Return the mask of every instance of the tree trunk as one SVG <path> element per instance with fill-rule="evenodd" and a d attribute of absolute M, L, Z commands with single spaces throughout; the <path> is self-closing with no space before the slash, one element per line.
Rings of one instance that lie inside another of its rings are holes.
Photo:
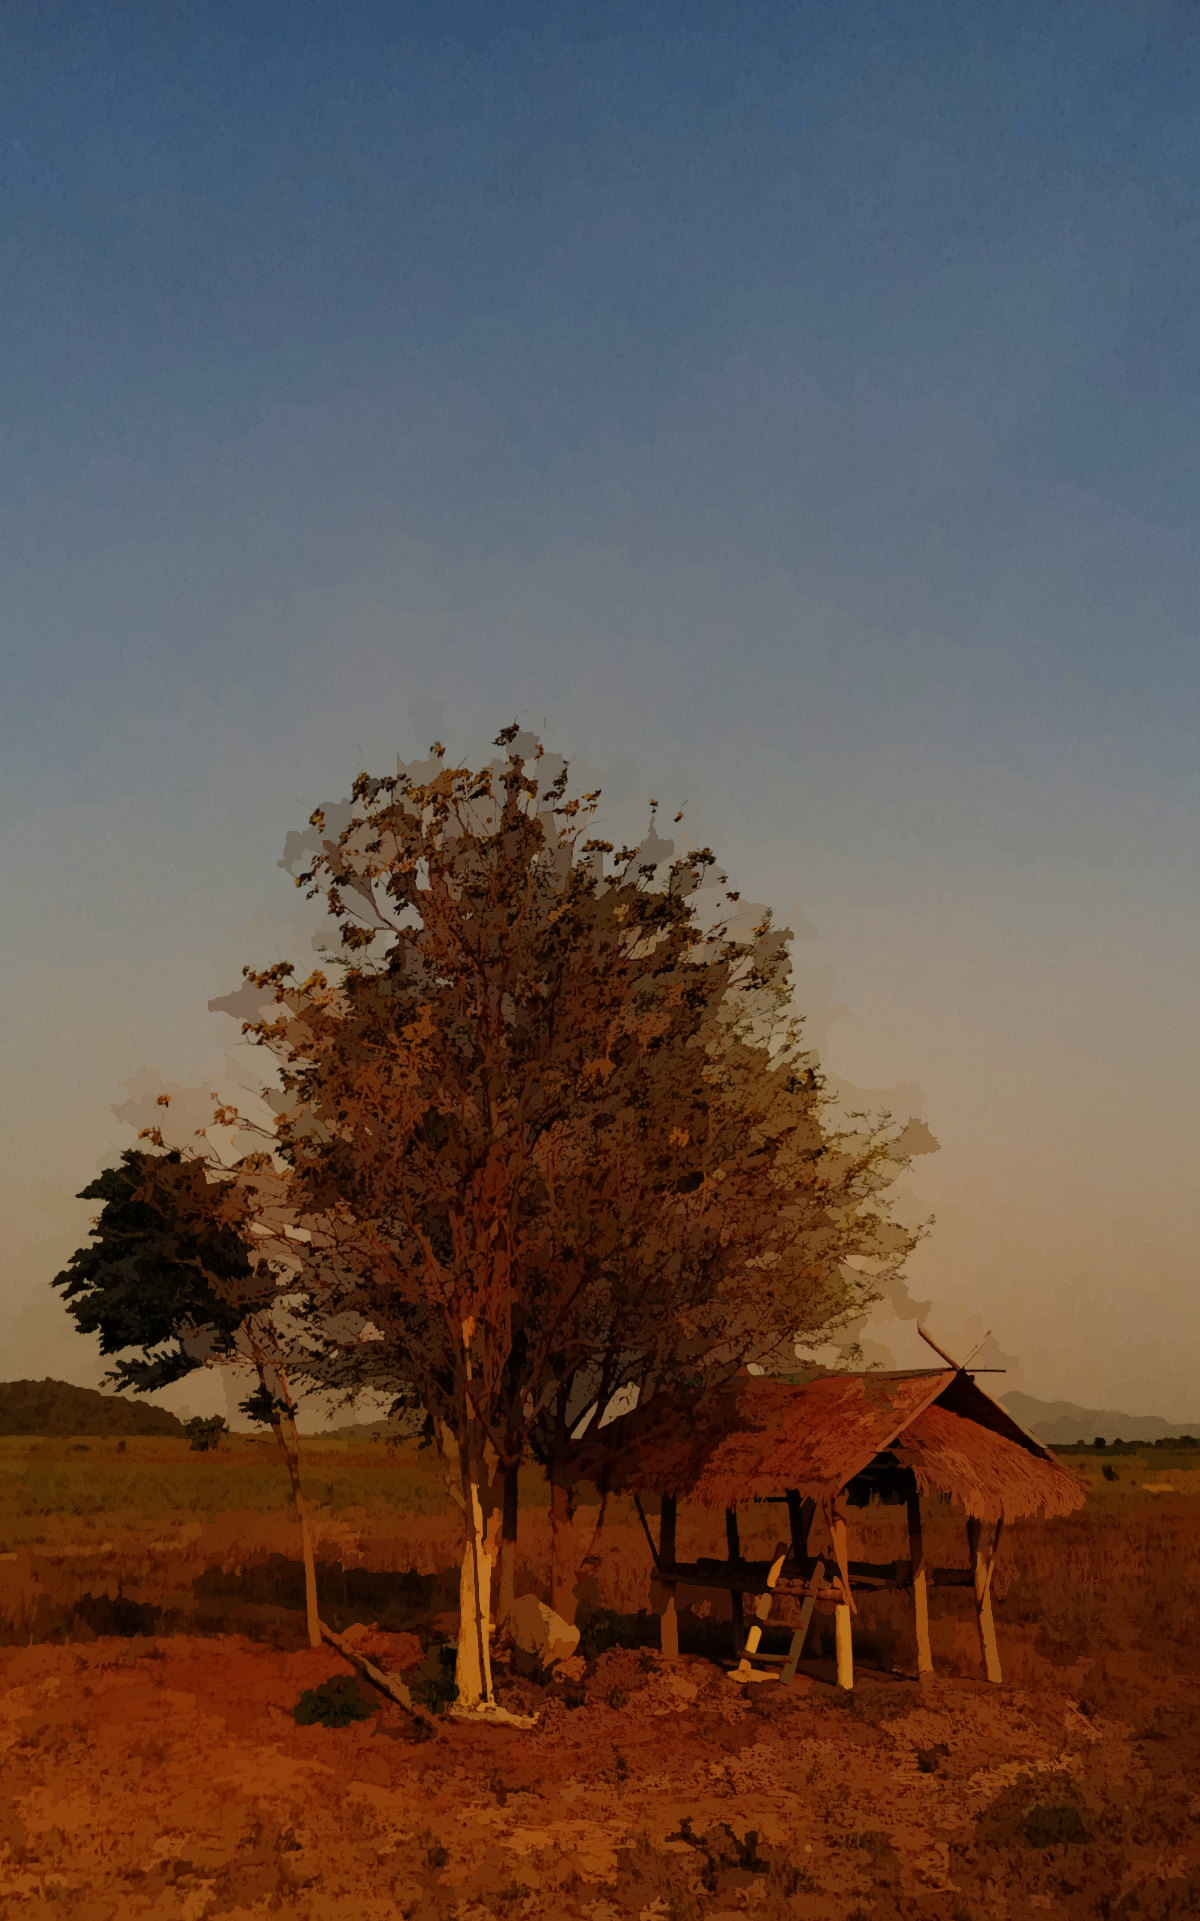
<path fill-rule="evenodd" d="M 464 1519 L 464 1548 L 460 1579 L 460 1613 L 456 1678 L 460 1706 L 494 1705 L 490 1655 L 492 1565 L 499 1545 L 499 1513 L 494 1507 L 485 1519 L 481 1498 L 479 1469 L 463 1448 L 460 1454 Z"/>
<path fill-rule="evenodd" d="M 252 1331 L 248 1330 L 256 1370 L 261 1388 L 271 1396 L 273 1407 L 271 1425 L 285 1463 L 300 1531 L 302 1560 L 304 1572 L 307 1629 L 311 1648 L 318 1648 L 322 1643 L 316 1585 L 314 1552 L 310 1522 L 301 1488 L 298 1437 L 294 1416 L 294 1408 L 283 1369 L 279 1366 L 273 1369 L 282 1398 L 282 1405 L 267 1380 L 267 1365 L 259 1344 Z"/>
<path fill-rule="evenodd" d="M 574 1591 L 576 1570 L 573 1491 L 557 1483 L 551 1483 L 551 1607 L 568 1624 L 574 1624 L 577 1601 Z"/>
<path fill-rule="evenodd" d="M 310 1647 L 319 1647 L 322 1641 L 317 1596 L 314 1552 L 311 1526 L 300 1483 L 298 1437 L 294 1421 L 289 1415 L 273 1424 L 288 1472 L 294 1505 L 300 1529 L 302 1557 L 304 1572 L 306 1615 Z"/>
<path fill-rule="evenodd" d="M 496 1625 L 502 1625 L 510 1617 L 515 1599 L 515 1566 L 519 1509 L 518 1466 L 513 1464 L 504 1472 L 500 1543 L 498 1562 L 498 1591 L 496 1613 Z"/>

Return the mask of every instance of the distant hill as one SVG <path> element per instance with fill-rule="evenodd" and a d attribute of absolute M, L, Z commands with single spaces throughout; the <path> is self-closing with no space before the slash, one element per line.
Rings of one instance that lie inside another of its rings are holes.
<path fill-rule="evenodd" d="M 323 1438 L 355 1441 L 376 1440 L 402 1440 L 416 1438 L 422 1432 L 423 1420 L 410 1416 L 396 1420 L 386 1419 L 345 1425 L 323 1431 Z"/>
<path fill-rule="evenodd" d="M 60 1438 L 80 1436 L 179 1436 L 185 1432 L 181 1421 L 166 1409 L 48 1378 L 41 1381 L 19 1381 L 0 1383 L 0 1436 L 33 1435 Z"/>
<path fill-rule="evenodd" d="M 1133 1416 L 1114 1411 L 1083 1407 L 1064 1401 L 1044 1402 L 1016 1390 L 999 1397 L 1020 1424 L 1049 1446 L 1063 1446 L 1100 1437 L 1107 1441 L 1119 1440 L 1150 1443 L 1185 1436 L 1200 1436 L 1200 1417 L 1193 1423 L 1174 1425 L 1157 1416 Z"/>

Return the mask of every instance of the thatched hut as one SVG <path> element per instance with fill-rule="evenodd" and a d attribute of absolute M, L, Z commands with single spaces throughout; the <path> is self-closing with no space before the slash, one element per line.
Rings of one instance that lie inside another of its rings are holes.
<path fill-rule="evenodd" d="M 817 1600 L 833 1601 L 839 1684 L 853 1685 L 852 1624 L 858 1592 L 901 1588 L 912 1596 L 919 1672 L 932 1671 L 927 1602 L 929 1586 L 970 1586 L 973 1592 L 983 1663 L 989 1680 L 1002 1679 L 989 1594 L 995 1555 L 1005 1521 L 1027 1516 L 1068 1514 L 1083 1504 L 1085 1486 L 959 1367 L 930 1370 L 858 1373 L 819 1372 L 793 1384 L 747 1374 L 688 1403 L 661 1395 L 578 1442 L 576 1469 L 606 1491 L 634 1494 L 650 1542 L 662 1595 L 662 1648 L 668 1656 L 679 1652 L 675 1595 L 678 1587 L 722 1589 L 731 1595 L 739 1678 L 756 1678 L 752 1662 L 782 1663 L 781 1679 L 792 1680 Z M 909 1557 L 891 1564 L 866 1563 L 849 1557 L 847 1510 L 874 1495 L 907 1505 Z M 923 1549 L 922 1496 L 948 1495 L 965 1510 L 969 1564 L 964 1568 L 927 1568 Z M 676 1505 L 681 1497 L 726 1509 L 726 1559 L 678 1562 L 675 1550 Z M 769 1562 L 749 1561 L 739 1551 L 738 1504 L 763 1498 L 787 1501 L 790 1531 Z M 801 1621 L 786 1657 L 760 1654 L 761 1627 L 775 1593 L 802 1595 Z M 658 1496 L 661 1516 L 658 1541 L 649 1529 L 641 1496 Z M 754 1623 L 745 1632 L 745 1598 L 758 1596 Z"/>

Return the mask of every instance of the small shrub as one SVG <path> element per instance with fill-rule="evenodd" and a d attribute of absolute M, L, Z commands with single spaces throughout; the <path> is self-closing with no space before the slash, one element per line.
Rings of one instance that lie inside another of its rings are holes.
<path fill-rule="evenodd" d="M 760 1851 L 758 1830 L 748 1829 L 740 1839 L 728 1823 L 719 1823 L 719 1832 L 725 1839 L 718 1839 L 715 1831 L 711 1834 L 696 1834 L 690 1817 L 684 1816 L 676 1832 L 666 1837 L 670 1841 L 682 1841 L 697 1851 L 701 1858 L 701 1883 L 709 1893 L 718 1892 L 724 1876 L 763 1875 L 778 1879 L 790 1893 L 799 1891 L 800 1883 L 786 1858 L 776 1850 Z"/>
<path fill-rule="evenodd" d="M 414 1703 L 435 1714 L 444 1714 L 449 1706 L 457 1700 L 458 1692 L 455 1674 L 457 1651 L 454 1647 L 430 1648 L 417 1674 L 408 1682 Z"/>
<path fill-rule="evenodd" d="M 1078 1808 L 1072 1803 L 1055 1806 L 1034 1805 L 1025 1815 L 1022 1824 L 1022 1832 L 1025 1839 L 1032 1846 L 1042 1847 L 1080 1843 L 1090 1839 Z"/>
<path fill-rule="evenodd" d="M 634 1649 L 646 1646 L 647 1641 L 658 1636 L 658 1617 L 646 1612 L 630 1614 L 604 1608 L 594 1610 L 581 1625 L 578 1653 L 590 1662 L 614 1648 Z"/>
<path fill-rule="evenodd" d="M 320 1724 L 329 1727 L 342 1727 L 368 1718 L 377 1711 L 376 1705 L 364 1697 L 354 1677 L 338 1674 L 311 1689 L 305 1690 L 293 1711 L 294 1719 L 298 1725 Z"/>

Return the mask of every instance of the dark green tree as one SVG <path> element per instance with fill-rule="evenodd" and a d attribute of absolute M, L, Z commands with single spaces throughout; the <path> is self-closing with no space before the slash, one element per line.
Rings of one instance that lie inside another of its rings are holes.
<path fill-rule="evenodd" d="M 102 1354 L 118 1357 L 106 1378 L 120 1387 L 148 1394 L 213 1364 L 250 1362 L 258 1373 L 259 1389 L 242 1408 L 250 1417 L 271 1424 L 287 1470 L 301 1534 L 309 1639 L 320 1646 L 313 1545 L 301 1484 L 294 1400 L 276 1322 L 282 1280 L 278 1265 L 254 1241 L 254 1224 L 265 1192 L 277 1199 L 278 1182 L 265 1155 L 252 1156 L 219 1174 L 205 1156 L 166 1148 L 159 1130 L 145 1130 L 153 1149 L 129 1148 L 78 1196 L 102 1204 L 87 1242 L 53 1281 L 81 1333 L 98 1334 Z"/>

